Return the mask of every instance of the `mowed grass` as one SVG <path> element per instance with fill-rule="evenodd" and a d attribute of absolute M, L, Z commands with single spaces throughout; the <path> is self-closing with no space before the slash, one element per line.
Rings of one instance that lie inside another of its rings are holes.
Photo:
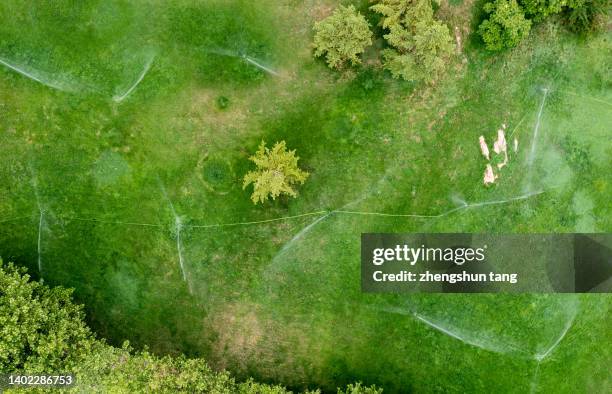
<path fill-rule="evenodd" d="M 612 228 L 610 206 L 611 145 L 608 141 L 612 96 L 606 61 L 610 54 L 609 37 L 602 36 L 583 41 L 545 25 L 535 29 L 529 42 L 514 52 L 491 57 L 468 45 L 448 76 L 433 87 L 418 87 L 393 80 L 371 67 L 335 75 L 309 56 L 311 21 L 326 14 L 331 3 L 221 2 L 110 2 L 85 2 L 76 8 L 64 3 L 28 5 L 16 2 L 2 5 L 0 58 L 38 78 L 42 84 L 5 67 L 0 73 L 0 180 L 0 253 L 4 260 L 17 261 L 47 283 L 74 287 L 96 332 L 117 345 L 126 339 L 161 353 L 181 353 L 208 358 L 214 367 L 299 388 L 319 386 L 329 389 L 356 380 L 379 384 L 390 392 L 475 391 L 599 391 L 609 378 L 609 296 L 542 295 L 364 295 L 359 290 L 359 241 L 361 232 L 607 232 Z M 248 157 L 262 140 L 272 143 L 282 139 L 301 156 L 300 164 L 312 174 L 297 198 L 253 207 L 240 179 L 251 167 Z M 481 134 L 491 142 L 503 122 L 516 135 L 520 145 L 494 187 L 482 186 L 484 166 L 476 141 Z M 439 215 L 456 207 L 459 200 L 472 204 L 528 197 L 495 205 L 473 206 L 436 219 L 366 215 L 360 213 Z M 277 72 L 277 77 L 246 61 L 244 55 Z M 414 313 L 459 337 L 453 337 L 414 317 Z M 538 114 L 540 125 L 532 161 L 530 155 Z M 120 102 L 112 99 L 127 93 L 145 69 L 141 82 Z M 305 214 L 313 215 L 269 222 L 242 224 Z M 534 356 L 553 349 L 539 364 Z"/>

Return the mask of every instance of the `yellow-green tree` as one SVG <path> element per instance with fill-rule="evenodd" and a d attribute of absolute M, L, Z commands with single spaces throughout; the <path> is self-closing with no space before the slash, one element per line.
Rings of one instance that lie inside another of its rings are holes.
<path fill-rule="evenodd" d="M 372 44 L 372 34 L 369 28 L 369 25 L 364 16 L 357 12 L 353 5 L 347 7 L 341 6 L 331 15 L 321 21 L 315 23 L 314 28 L 315 35 L 314 39 L 315 57 L 325 56 L 327 64 L 332 68 L 340 68 L 348 62 L 354 65 L 361 63 L 359 55 L 363 53 L 366 47 Z"/>
<path fill-rule="evenodd" d="M 243 189 L 253 183 L 254 189 L 250 199 L 256 204 L 265 202 L 270 197 L 274 200 L 281 195 L 287 195 L 295 198 L 297 194 L 293 186 L 297 184 L 303 184 L 309 175 L 307 172 L 301 170 L 298 166 L 299 157 L 295 156 L 295 150 L 289 151 L 287 150 L 285 141 L 277 142 L 272 149 L 267 148 L 263 140 L 254 156 L 250 156 L 250 160 L 254 162 L 257 168 L 256 170 L 248 172 L 244 177 Z"/>

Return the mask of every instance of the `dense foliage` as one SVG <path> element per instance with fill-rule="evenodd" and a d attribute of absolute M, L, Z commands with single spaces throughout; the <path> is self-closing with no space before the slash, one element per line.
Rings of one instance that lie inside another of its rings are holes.
<path fill-rule="evenodd" d="M 324 56 L 329 67 L 334 68 L 340 68 L 349 62 L 353 65 L 359 64 L 361 61 L 359 57 L 372 42 L 372 34 L 369 28 L 369 24 L 361 14 L 360 15 L 352 5 L 347 7 L 341 6 L 331 15 L 321 21 L 315 23 L 314 28 L 315 34 L 314 38 L 315 56 L 319 57 Z"/>
<path fill-rule="evenodd" d="M 270 196 L 273 200 L 282 195 L 288 195 L 292 197 L 298 196 L 292 185 L 303 184 L 309 174 L 298 167 L 298 163 L 299 157 L 295 156 L 295 150 L 291 151 L 287 150 L 285 141 L 277 142 L 271 150 L 265 146 L 263 140 L 254 156 L 250 156 L 250 160 L 256 164 L 257 169 L 246 174 L 244 178 L 243 189 L 253 183 L 254 189 L 251 198 L 254 204 L 265 202 Z"/>
<path fill-rule="evenodd" d="M 531 19 L 535 21 L 539 21 L 543 20 L 547 16 L 560 13 L 566 4 L 566 0 L 520 0 L 520 3 L 526 15 Z"/>
<path fill-rule="evenodd" d="M 485 12 L 489 14 L 489 18 L 480 25 L 479 30 L 487 48 L 492 51 L 498 51 L 503 49 L 515 47 L 524 38 L 528 36 L 531 26 L 531 21 L 526 19 L 521 8 L 515 0 L 495 0 L 494 2 L 485 4 L 484 8 Z"/>
<path fill-rule="evenodd" d="M 382 0 L 371 7 L 372 10 L 382 15 L 381 25 L 388 33 L 383 36 L 391 48 L 383 50 L 383 59 L 384 67 L 390 71 L 395 78 L 402 78 L 406 80 L 433 82 L 444 70 L 448 59 L 452 54 L 454 47 L 448 27 L 440 22 L 434 19 L 432 5 L 430 0 Z"/>
<path fill-rule="evenodd" d="M 30 282 L 27 274 L 10 264 L 6 266 L 0 266 L 0 371 L 10 371 L 25 370 L 33 372 L 45 372 L 56 371 L 75 366 L 82 355 L 87 353 L 92 344 L 91 333 L 83 321 L 83 312 L 81 307 L 73 304 L 70 299 L 71 291 L 66 289 L 58 288 L 51 289 L 37 282 Z"/>
<path fill-rule="evenodd" d="M 80 392 L 95 393 L 117 392 L 196 393 L 282 394 L 290 392 L 281 386 L 262 384 L 250 380 L 239 384 L 226 372 L 214 372 L 203 359 L 188 359 L 184 357 L 156 356 L 146 351 L 134 352 L 126 342 L 121 349 L 111 346 L 95 338 L 83 320 L 84 314 L 81 306 L 72 303 L 71 291 L 60 287 L 50 288 L 38 282 L 31 281 L 24 269 L 18 269 L 12 264 L 4 264 L 0 261 L 0 372 L 74 373 Z M 383 391 L 374 387 L 365 387 L 358 383 L 337 392 L 349 394 L 377 394 Z"/>
<path fill-rule="evenodd" d="M 519 0 L 518 4 L 516 0 L 495 0 L 484 5 L 484 11 L 488 14 L 488 18 L 482 22 L 479 28 L 479 32 L 488 50 L 495 51 L 514 47 L 523 39 L 528 36 L 532 21 L 539 22 L 550 16 L 563 13 L 566 23 L 570 30 L 581 33 L 599 30 L 605 23 L 605 17 L 609 12 L 610 4 L 609 0 Z"/>
<path fill-rule="evenodd" d="M 568 9 L 566 13 L 566 18 L 568 26 L 572 31 L 580 33 L 586 33 L 603 29 L 606 23 L 605 18 L 609 15 L 611 2 L 608 0 L 568 0 Z"/>

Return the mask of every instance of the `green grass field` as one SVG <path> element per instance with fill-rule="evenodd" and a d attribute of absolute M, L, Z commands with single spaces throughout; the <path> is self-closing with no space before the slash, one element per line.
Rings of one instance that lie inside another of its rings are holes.
<path fill-rule="evenodd" d="M 311 57 L 311 24 L 327 14 L 335 1 L 221 1 L 73 2 L 51 2 L 12 1 L 0 5 L 0 256 L 25 266 L 45 283 L 74 287 L 97 334 L 118 345 L 125 339 L 161 354 L 183 353 L 206 357 L 213 367 L 298 389 L 319 386 L 328 389 L 357 380 L 382 386 L 389 392 L 599 392 L 610 383 L 610 297 L 606 295 L 370 295 L 360 293 L 359 245 L 361 232 L 496 232 L 500 233 L 605 232 L 612 231 L 612 181 L 610 33 L 580 39 L 553 23 L 536 25 L 529 39 L 514 51 L 490 56 L 468 36 L 445 77 L 430 88 L 396 81 L 370 61 L 362 68 L 336 74 Z M 285 140 L 311 175 L 297 198 L 253 206 L 241 177 L 251 168 L 248 158 L 260 142 Z M 504 122 L 520 144 L 495 186 L 484 188 L 478 135 L 491 139 Z M 443 3 L 438 14 L 450 25 L 468 29 L 472 20 L 468 2 Z"/>

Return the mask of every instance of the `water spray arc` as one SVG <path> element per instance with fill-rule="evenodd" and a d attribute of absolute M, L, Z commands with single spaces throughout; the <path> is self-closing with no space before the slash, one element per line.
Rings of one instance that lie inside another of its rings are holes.
<path fill-rule="evenodd" d="M 46 86 L 60 91 L 69 92 L 75 92 L 80 89 L 79 84 L 73 83 L 64 83 L 53 80 L 44 76 L 45 73 L 41 71 L 32 69 L 29 67 L 18 65 L 7 59 L 0 57 L 0 64 L 34 81 Z"/>
<path fill-rule="evenodd" d="M 244 62 L 253 66 L 271 75 L 279 77 L 280 75 L 278 72 L 268 66 L 264 65 L 264 62 L 258 59 L 248 55 L 246 53 L 242 53 L 225 49 L 215 48 L 210 49 L 206 49 L 205 52 L 218 55 L 223 56 L 231 57 L 243 60 Z"/>
<path fill-rule="evenodd" d="M 176 235 L 176 245 L 179 265 L 183 280 L 187 284 L 190 294 L 192 294 L 192 287 L 186 271 L 185 266 L 183 254 L 183 247 L 181 237 L 181 233 L 183 228 L 182 219 L 177 213 L 173 204 L 167 193 L 166 189 L 163 183 L 158 178 L 159 185 L 163 196 L 168 203 L 171 212 L 174 218 L 174 227 Z"/>
<path fill-rule="evenodd" d="M 126 89 L 122 94 L 115 95 L 112 99 L 117 103 L 119 103 L 126 99 L 137 87 L 142 81 L 150 69 L 152 65 L 155 58 L 155 54 L 151 54 L 145 63 L 143 68 L 141 72 L 131 86 Z"/>

